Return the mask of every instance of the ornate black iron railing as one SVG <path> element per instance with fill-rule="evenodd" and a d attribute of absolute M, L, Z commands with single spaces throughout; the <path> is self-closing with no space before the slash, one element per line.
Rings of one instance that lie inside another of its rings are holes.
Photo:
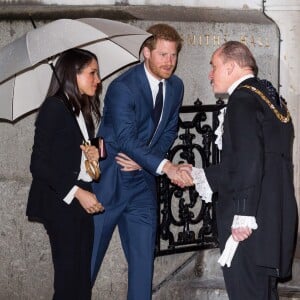
<path fill-rule="evenodd" d="M 214 201 L 211 203 L 205 203 L 199 196 L 194 187 L 187 188 L 183 189 L 171 183 L 167 176 L 163 175 L 158 177 L 157 181 L 158 187 L 158 228 L 156 244 L 156 256 L 213 248 L 218 247 L 217 231 L 215 213 Z M 214 142 L 215 137 L 214 132 L 218 125 L 218 116 L 220 109 L 225 106 L 224 101 L 218 100 L 215 105 L 204 105 L 198 100 L 191 106 L 182 106 L 180 111 L 179 130 L 179 137 L 168 153 L 167 158 L 174 163 L 187 163 L 205 168 L 212 164 L 218 164 L 220 154 Z M 188 119 L 192 114 L 192 120 Z"/>

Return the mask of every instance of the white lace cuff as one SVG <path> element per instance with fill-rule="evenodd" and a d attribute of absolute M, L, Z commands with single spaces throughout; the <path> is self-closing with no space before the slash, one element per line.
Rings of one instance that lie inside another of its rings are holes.
<path fill-rule="evenodd" d="M 213 192 L 212 191 L 206 178 L 204 170 L 201 168 L 194 168 L 193 166 L 191 174 L 193 178 L 193 181 L 195 185 L 196 190 L 199 194 L 200 196 L 206 203 L 211 202 Z"/>
<path fill-rule="evenodd" d="M 232 227 L 232 228 L 247 227 L 248 227 L 255 230 L 256 229 L 258 228 L 255 217 L 251 216 L 247 216 L 235 215 L 233 220 Z"/>
<path fill-rule="evenodd" d="M 225 245 L 225 247 L 218 261 L 219 264 L 224 267 L 226 264 L 228 268 L 229 267 L 231 266 L 231 263 L 239 243 L 233 239 L 232 235 L 231 234 Z M 256 229 L 258 228 L 255 217 L 251 216 L 247 216 L 235 215 L 233 221 L 232 228 L 244 227 L 248 227 L 252 229 Z"/>
<path fill-rule="evenodd" d="M 225 106 L 224 108 L 221 109 L 219 115 L 218 114 L 219 125 L 215 131 L 214 133 L 216 136 L 215 143 L 220 151 L 221 149 L 222 151 L 222 142 L 223 128 L 224 118 L 226 110 Z"/>

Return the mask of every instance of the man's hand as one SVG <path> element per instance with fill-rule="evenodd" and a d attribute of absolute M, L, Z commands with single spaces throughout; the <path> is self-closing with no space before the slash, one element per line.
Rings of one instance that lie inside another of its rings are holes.
<path fill-rule="evenodd" d="M 125 154 L 123 153 L 118 153 L 118 154 L 115 158 L 116 162 L 123 168 L 120 170 L 125 171 L 130 171 L 141 170 L 142 168 L 138 164 Z"/>
<path fill-rule="evenodd" d="M 194 181 L 192 175 L 192 167 L 194 167 L 190 164 L 179 164 L 178 167 L 179 170 L 182 178 L 183 178 L 184 181 L 186 186 L 192 186 L 194 185 Z"/>
<path fill-rule="evenodd" d="M 162 171 L 166 174 L 171 181 L 173 183 L 177 185 L 182 188 L 193 184 L 193 180 L 190 174 L 187 170 L 188 169 L 180 170 L 180 166 L 184 166 L 182 165 L 175 165 L 173 164 L 169 161 L 167 161 L 163 167 Z M 185 165 L 186 167 L 190 166 L 190 171 L 192 167 L 191 165 L 190 165 Z"/>
<path fill-rule="evenodd" d="M 233 228 L 231 229 L 232 233 L 232 236 L 234 240 L 239 242 L 244 240 L 248 238 L 252 233 L 252 229 L 251 229 L 248 227 L 239 227 L 237 228 Z"/>

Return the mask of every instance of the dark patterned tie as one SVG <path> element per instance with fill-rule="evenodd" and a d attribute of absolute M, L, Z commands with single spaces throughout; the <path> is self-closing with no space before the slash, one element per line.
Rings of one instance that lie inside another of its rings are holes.
<path fill-rule="evenodd" d="M 163 82 L 160 82 L 159 85 L 159 89 L 156 97 L 155 104 L 154 108 L 152 112 L 152 117 L 154 125 L 154 130 L 155 130 L 159 122 L 162 111 L 163 103 Z"/>
<path fill-rule="evenodd" d="M 152 112 L 151 115 L 153 121 L 154 127 L 153 126 L 153 131 L 150 138 L 148 142 L 149 145 L 156 131 L 156 129 L 158 125 L 162 111 L 163 103 L 163 82 L 159 82 L 159 89 L 156 98 L 154 107 Z"/>

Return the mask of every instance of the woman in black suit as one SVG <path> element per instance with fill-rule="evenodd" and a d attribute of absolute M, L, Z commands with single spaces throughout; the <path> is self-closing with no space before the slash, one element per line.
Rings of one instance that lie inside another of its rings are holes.
<path fill-rule="evenodd" d="M 99 156 L 98 148 L 91 146 L 83 146 L 81 141 L 91 139 L 100 117 L 99 104 L 99 89 L 100 81 L 97 57 L 89 51 L 78 49 L 71 49 L 61 54 L 56 64 L 54 73 L 51 80 L 47 96 L 40 109 L 37 117 L 33 149 L 30 168 L 33 179 L 30 190 L 27 208 L 27 216 L 31 219 L 40 220 L 44 225 L 50 240 L 54 270 L 54 294 L 53 299 L 66 300 L 83 300 L 91 298 L 90 263 L 93 239 L 93 221 L 92 214 L 100 212 L 104 209 L 92 192 L 91 185 L 92 179 L 85 169 L 85 160 L 98 162 Z"/>

